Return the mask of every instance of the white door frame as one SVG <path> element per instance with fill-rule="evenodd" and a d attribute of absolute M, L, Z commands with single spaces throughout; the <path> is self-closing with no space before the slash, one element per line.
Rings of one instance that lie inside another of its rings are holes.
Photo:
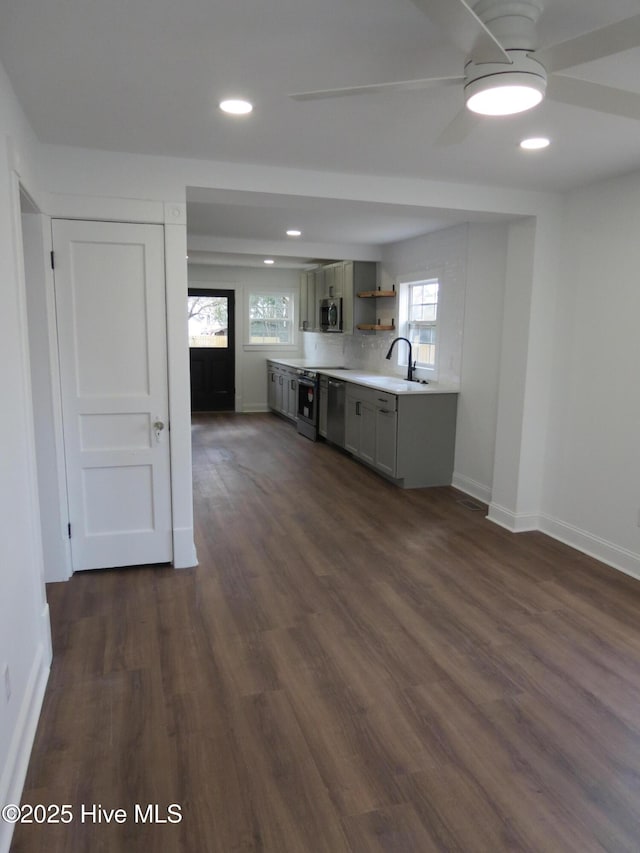
<path fill-rule="evenodd" d="M 170 466 L 170 432 L 168 428 L 168 390 L 164 258 L 164 230 L 163 225 L 62 219 L 52 219 L 55 263 L 55 285 L 67 482 L 72 537 L 71 548 L 73 571 L 120 566 L 167 563 L 173 561 Z"/>
<path fill-rule="evenodd" d="M 186 258 L 186 203 L 44 194 L 40 197 L 33 193 L 16 168 L 16 224 L 20 228 L 20 186 L 33 200 L 42 215 L 45 261 L 53 247 L 50 222 L 52 218 L 64 218 L 163 224 L 165 236 L 165 286 L 166 290 L 169 400 L 169 420 L 171 427 L 171 481 L 173 528 L 173 568 L 189 568 L 198 564 L 194 541 L 191 442 L 188 333 L 186 315 L 188 281 Z M 51 364 L 52 389 L 57 400 L 53 426 L 57 434 L 58 453 L 56 463 L 64 471 L 59 367 L 57 357 L 57 329 L 54 310 L 47 306 L 51 345 L 56 347 L 56 357 Z M 58 575 L 44 580 L 67 580 L 72 574 L 69 550 L 68 564 L 59 568 Z M 60 483 L 61 503 L 67 508 L 67 488 L 64 476 Z M 49 278 L 53 293 L 53 280 L 50 265 L 45 263 L 45 275 Z"/>
<path fill-rule="evenodd" d="M 35 209 L 31 211 L 22 210 L 23 242 L 25 262 L 25 278 L 30 351 L 35 434 L 43 547 L 44 575 L 46 583 L 67 580 L 72 572 L 71 552 L 68 534 L 69 521 L 64 453 L 63 429 L 59 374 L 58 345 L 53 278 L 48 247 L 50 243 L 51 219 Z M 45 353 L 31 335 L 46 339 L 47 349 Z"/>

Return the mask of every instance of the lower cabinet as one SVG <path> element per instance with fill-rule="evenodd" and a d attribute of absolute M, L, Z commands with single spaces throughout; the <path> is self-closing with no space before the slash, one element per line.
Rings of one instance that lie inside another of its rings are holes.
<path fill-rule="evenodd" d="M 347 383 L 346 399 L 345 449 L 358 459 L 404 488 L 450 485 L 453 473 L 457 406 L 457 394 L 438 393 L 395 395 L 351 383 Z"/>
<path fill-rule="evenodd" d="M 346 398 L 345 448 L 355 456 L 385 473 L 395 477 L 396 435 L 396 397 L 348 383 Z"/>
<path fill-rule="evenodd" d="M 375 418 L 375 451 L 374 464 L 377 469 L 391 477 L 396 477 L 397 465 L 396 459 L 397 443 L 397 412 L 382 408 L 377 408 Z"/>
<path fill-rule="evenodd" d="M 281 407 L 282 395 L 281 387 L 279 383 L 280 372 L 278 368 L 269 363 L 268 364 L 268 408 L 275 411 L 279 411 Z"/>
<path fill-rule="evenodd" d="M 295 370 L 272 362 L 267 362 L 268 388 L 268 406 L 271 410 L 283 415 L 288 418 L 295 421 L 297 416 L 297 374 Z"/>

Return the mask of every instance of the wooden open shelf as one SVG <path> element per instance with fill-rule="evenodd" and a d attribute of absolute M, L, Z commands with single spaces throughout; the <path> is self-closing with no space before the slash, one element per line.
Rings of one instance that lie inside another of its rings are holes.
<path fill-rule="evenodd" d="M 369 291 L 358 292 L 357 296 L 361 298 L 367 298 L 390 297 L 396 297 L 396 290 L 373 290 Z"/>
<path fill-rule="evenodd" d="M 357 327 L 359 330 L 376 331 L 391 331 L 395 330 L 395 325 L 391 324 L 391 325 L 364 324 L 358 324 Z"/>

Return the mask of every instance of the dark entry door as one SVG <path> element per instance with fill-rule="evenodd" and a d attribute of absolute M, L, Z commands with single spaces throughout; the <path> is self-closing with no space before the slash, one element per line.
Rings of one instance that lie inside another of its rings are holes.
<path fill-rule="evenodd" d="M 188 293 L 191 394 L 191 412 L 224 411 L 235 410 L 235 312 L 234 292 L 230 290 L 190 289 Z"/>

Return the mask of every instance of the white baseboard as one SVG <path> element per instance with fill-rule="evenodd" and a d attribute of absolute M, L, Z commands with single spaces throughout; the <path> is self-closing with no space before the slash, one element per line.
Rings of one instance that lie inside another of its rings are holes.
<path fill-rule="evenodd" d="M 262 413 L 270 411 L 269 407 L 265 404 L 261 403 L 249 403 L 244 405 L 240 411 L 243 413 Z"/>
<path fill-rule="evenodd" d="M 546 534 L 628 575 L 640 580 L 640 555 L 574 526 L 545 515 L 541 515 L 539 529 Z"/>
<path fill-rule="evenodd" d="M 502 527 L 514 533 L 533 531 L 540 529 L 539 516 L 531 514 L 515 513 L 495 503 L 490 503 L 487 518 Z"/>
<path fill-rule="evenodd" d="M 515 533 L 539 530 L 549 536 L 615 569 L 640 580 L 640 555 L 577 527 L 544 514 L 534 515 L 514 513 L 497 504 L 490 504 L 487 518 L 502 527 Z"/>
<path fill-rule="evenodd" d="M 174 528 L 173 533 L 173 567 L 177 569 L 196 567 L 198 564 L 197 554 L 194 542 L 194 533 L 193 528 Z"/>
<path fill-rule="evenodd" d="M 36 730 L 50 669 L 50 656 L 47 651 L 46 642 L 41 642 L 38 646 L 11 742 L 6 764 L 0 779 L 0 801 L 1 805 L 12 804 L 20 804 L 27 770 Z M 8 853 L 13 835 L 14 825 L 0 820 L 0 853 Z"/>
<path fill-rule="evenodd" d="M 486 504 L 491 503 L 491 488 L 454 471 L 452 479 L 452 486 L 457 489 Z"/>

